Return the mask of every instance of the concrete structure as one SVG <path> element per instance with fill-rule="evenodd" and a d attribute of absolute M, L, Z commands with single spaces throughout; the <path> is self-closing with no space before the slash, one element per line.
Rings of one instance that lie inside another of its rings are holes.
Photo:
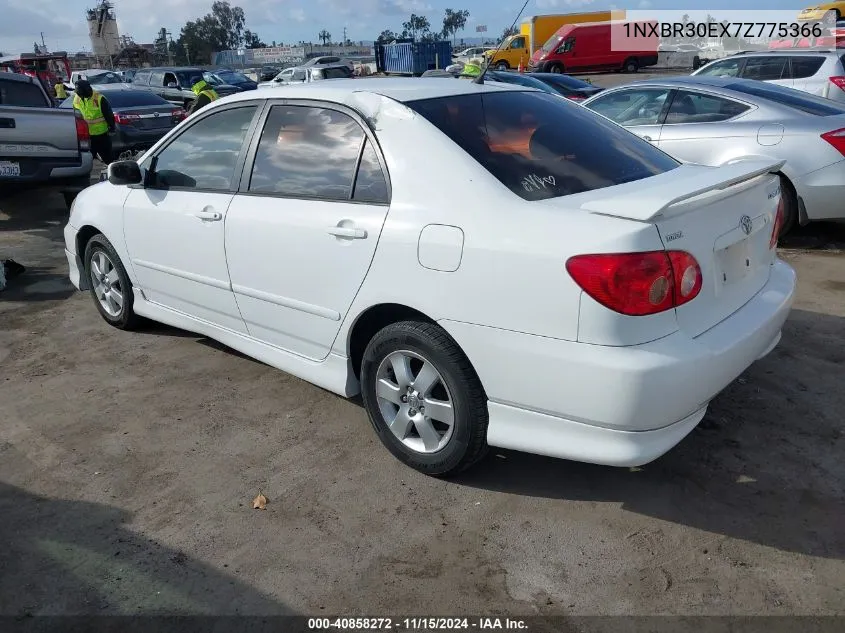
<path fill-rule="evenodd" d="M 87 10 L 87 19 L 89 30 L 89 35 L 93 52 L 96 57 L 109 57 L 117 54 L 122 47 L 113 5 L 109 0 L 102 0 L 96 8 Z"/>

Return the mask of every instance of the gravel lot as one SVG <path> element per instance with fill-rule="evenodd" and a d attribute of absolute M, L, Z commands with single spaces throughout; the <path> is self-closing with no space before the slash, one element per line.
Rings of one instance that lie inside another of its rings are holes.
<path fill-rule="evenodd" d="M 356 614 L 845 614 L 845 518 L 842 366 L 845 361 L 845 225 L 808 226 L 787 242 L 781 254 L 799 270 L 799 296 L 779 347 L 718 397 L 701 425 L 671 453 L 641 469 L 614 469 L 494 451 L 476 470 L 450 482 L 427 478 L 398 464 L 378 442 L 361 407 L 197 336 L 155 324 L 140 333 L 122 333 L 104 324 L 87 293 L 76 293 L 67 281 L 61 231 L 67 217 L 59 196 L 0 198 L 0 258 L 11 257 L 29 268 L 0 297 L 0 614 Z M 261 490 L 271 500 L 265 511 L 252 510 L 251 499 Z"/>

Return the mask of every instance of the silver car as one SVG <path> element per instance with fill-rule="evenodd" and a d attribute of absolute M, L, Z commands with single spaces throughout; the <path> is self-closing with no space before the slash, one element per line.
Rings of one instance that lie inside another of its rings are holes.
<path fill-rule="evenodd" d="M 811 220 L 845 219 L 845 105 L 799 91 L 752 80 L 688 76 L 638 82 L 607 90 L 585 101 L 583 105 L 625 127 L 681 161 L 716 166 L 749 158 L 786 159 L 782 174 L 785 209 L 784 233 L 798 223 L 803 225 Z"/>
<path fill-rule="evenodd" d="M 354 77 L 353 72 L 346 63 L 336 63 L 306 66 L 306 65 L 288 68 L 279 73 L 274 79 L 266 82 L 262 82 L 258 84 L 258 88 L 266 88 L 284 85 L 307 83 L 315 81 L 330 79 L 346 79 Z"/>

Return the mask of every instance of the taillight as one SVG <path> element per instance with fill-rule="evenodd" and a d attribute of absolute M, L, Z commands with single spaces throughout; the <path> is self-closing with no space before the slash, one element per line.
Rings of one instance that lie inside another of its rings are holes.
<path fill-rule="evenodd" d="M 833 76 L 828 79 L 840 89 L 845 90 L 845 76 Z"/>
<path fill-rule="evenodd" d="M 636 253 L 579 255 L 568 259 L 566 269 L 578 285 L 590 296 L 605 307 L 625 315 L 642 316 L 659 313 L 679 306 L 693 300 L 700 292 L 703 281 L 700 266 L 691 254 L 681 251 L 653 251 Z"/>
<path fill-rule="evenodd" d="M 568 99 L 575 101 L 582 101 L 586 99 L 586 97 L 582 95 L 566 95 Z"/>
<path fill-rule="evenodd" d="M 186 114 L 183 108 L 179 108 L 172 110 L 171 115 L 172 118 L 177 121 L 180 121 L 184 119 Z"/>
<path fill-rule="evenodd" d="M 842 154 L 845 155 L 845 128 L 831 131 L 821 135 L 821 137 L 830 144 Z"/>
<path fill-rule="evenodd" d="M 131 124 L 135 122 L 140 121 L 140 116 L 135 114 L 114 114 L 115 122 L 122 125 Z"/>
<path fill-rule="evenodd" d="M 90 150 L 90 133 L 88 124 L 79 114 L 75 114 L 76 131 L 79 149 L 85 151 Z"/>
<path fill-rule="evenodd" d="M 778 204 L 769 245 L 770 250 L 776 248 L 778 241 L 780 232 L 783 225 L 784 217 L 784 202 L 782 197 L 781 197 Z"/>

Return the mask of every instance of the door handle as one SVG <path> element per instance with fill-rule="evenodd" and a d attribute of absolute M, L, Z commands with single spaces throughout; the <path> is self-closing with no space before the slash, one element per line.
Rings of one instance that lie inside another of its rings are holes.
<path fill-rule="evenodd" d="M 363 229 L 340 226 L 334 226 L 327 229 L 328 233 L 337 237 L 351 239 L 367 239 L 367 231 Z"/>
<path fill-rule="evenodd" d="M 642 138 L 647 141 L 651 142 L 653 140 L 652 137 L 651 137 L 647 135 L 643 135 Z"/>
<path fill-rule="evenodd" d="M 209 209 L 205 209 L 194 214 L 196 217 L 206 221 L 218 221 L 222 219 L 222 214 L 218 212 L 213 211 Z"/>

